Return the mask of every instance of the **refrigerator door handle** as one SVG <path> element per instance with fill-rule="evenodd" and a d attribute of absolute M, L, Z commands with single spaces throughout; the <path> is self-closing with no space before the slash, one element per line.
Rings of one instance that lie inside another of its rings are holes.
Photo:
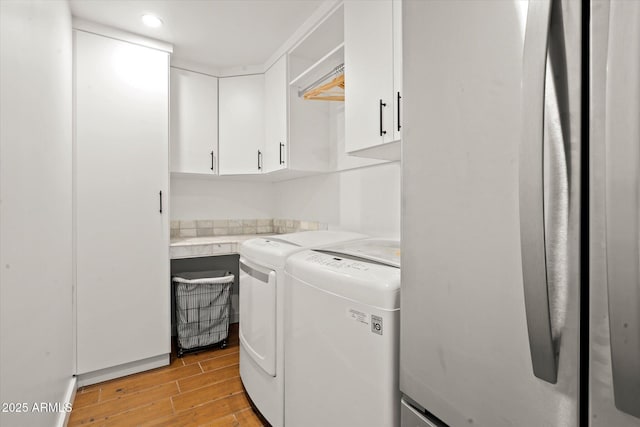
<path fill-rule="evenodd" d="M 610 10 L 607 59 L 605 129 L 605 203 L 606 261 L 610 342 L 612 369 L 612 381 L 615 406 L 621 411 L 640 418 L 640 146 L 638 142 L 640 137 L 640 125 L 637 118 L 640 113 L 640 82 L 638 78 L 640 71 L 640 59 L 628 52 L 638 52 L 640 31 L 636 25 L 640 16 L 640 6 L 635 2 L 610 2 Z"/>
<path fill-rule="evenodd" d="M 529 1 L 523 55 L 523 133 L 520 144 L 519 167 L 519 199 L 521 250 L 525 307 L 529 340 L 534 376 L 553 384 L 557 383 L 557 359 L 552 336 L 547 267 L 547 252 L 545 240 L 544 173 L 544 129 L 545 81 L 552 0 Z"/>

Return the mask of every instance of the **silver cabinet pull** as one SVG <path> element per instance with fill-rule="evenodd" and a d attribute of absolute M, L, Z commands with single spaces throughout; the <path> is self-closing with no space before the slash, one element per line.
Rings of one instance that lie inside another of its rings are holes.
<path fill-rule="evenodd" d="M 638 119 L 640 112 L 640 60 L 629 52 L 638 52 L 640 32 L 637 26 L 640 18 L 640 8 L 637 2 L 612 1 L 610 5 L 608 38 L 610 43 L 606 57 L 607 73 L 606 77 L 605 158 L 606 179 L 605 184 L 606 252 L 609 322 L 613 390 L 615 406 L 621 411 L 640 418 L 640 126 Z"/>
<path fill-rule="evenodd" d="M 553 384 L 557 383 L 557 361 L 552 336 L 547 273 L 544 208 L 544 168 L 543 164 L 545 81 L 548 43 L 552 1 L 548 0 L 529 1 L 523 55 L 523 133 L 520 145 L 519 174 L 519 198 L 521 249 L 525 306 L 529 340 L 534 376 Z"/>

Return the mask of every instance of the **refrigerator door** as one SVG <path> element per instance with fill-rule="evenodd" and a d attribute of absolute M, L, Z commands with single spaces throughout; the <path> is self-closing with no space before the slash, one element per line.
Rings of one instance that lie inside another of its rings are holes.
<path fill-rule="evenodd" d="M 591 57 L 590 202 L 590 399 L 589 417 L 591 427 L 640 427 L 640 177 L 640 43 L 640 1 L 592 1 Z"/>
<path fill-rule="evenodd" d="M 450 426 L 507 427 L 578 426 L 579 313 L 580 73 L 580 1 L 548 2 L 547 14 L 527 15 L 525 1 L 443 1 L 408 1 L 403 5 L 404 81 L 402 264 L 400 388 L 407 397 Z M 538 346 L 548 338 L 537 338 L 535 318 L 545 319 L 552 349 L 551 357 L 539 358 Z M 542 264 L 525 269 L 522 253 L 530 246 L 544 250 Z M 541 306 L 525 301 L 527 283 L 533 283 L 548 295 Z M 535 220 L 544 226 L 534 236 L 543 246 L 535 246 L 523 227 Z M 524 43 L 525 36 L 549 38 L 549 60 L 545 60 L 546 40 L 538 41 L 532 53 Z M 523 137 L 528 119 L 538 126 L 537 140 Z M 529 200 L 527 173 L 533 173 L 535 198 Z M 540 144 L 529 158 L 523 155 L 527 143 Z M 528 55 L 540 55 L 534 58 L 538 75 L 528 69 L 532 62 Z M 530 269 L 543 281 L 527 281 Z M 536 369 L 541 359 L 551 369 Z M 545 2 L 532 2 L 535 8 Z"/>
<path fill-rule="evenodd" d="M 442 423 L 437 423 L 437 421 L 428 419 L 411 405 L 411 403 L 407 402 L 405 399 L 401 399 L 401 427 L 442 427 Z"/>

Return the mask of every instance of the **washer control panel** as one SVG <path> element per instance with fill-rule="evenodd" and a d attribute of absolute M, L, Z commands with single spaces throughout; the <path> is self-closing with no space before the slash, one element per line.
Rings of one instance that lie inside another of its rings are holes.
<path fill-rule="evenodd" d="M 361 271 L 368 271 L 370 267 L 370 264 L 348 258 L 344 258 L 337 255 L 328 254 L 316 252 L 314 252 L 306 258 L 306 262 L 314 263 L 337 270 L 346 270 L 351 269 Z"/>

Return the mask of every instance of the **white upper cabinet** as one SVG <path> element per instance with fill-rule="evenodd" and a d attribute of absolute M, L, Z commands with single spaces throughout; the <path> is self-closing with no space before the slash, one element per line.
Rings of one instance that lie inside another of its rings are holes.
<path fill-rule="evenodd" d="M 400 139 L 401 124 L 398 120 L 401 97 L 401 91 L 394 79 L 400 76 L 401 44 L 401 32 L 394 22 L 394 13 L 399 23 L 401 3 L 393 0 L 367 1 L 347 0 L 344 4 L 345 64 L 345 147 L 348 152 L 358 155 L 389 159 L 399 158 L 399 144 L 395 144 L 397 148 L 392 148 L 388 145 Z"/>
<path fill-rule="evenodd" d="M 393 6 L 393 65 L 394 69 L 393 84 L 393 91 L 395 99 L 393 128 L 394 132 L 394 139 L 399 141 L 402 137 L 402 113 L 401 109 L 402 105 L 402 0 L 392 0 Z"/>
<path fill-rule="evenodd" d="M 264 109 L 265 104 L 264 95 L 264 74 L 219 78 L 219 175 L 252 174 L 261 173 L 264 167 L 264 146 L 265 132 Z"/>
<path fill-rule="evenodd" d="M 218 78 L 177 68 L 171 68 L 171 138 L 170 142 L 171 152 L 171 172 L 206 174 L 218 174 Z"/>
<path fill-rule="evenodd" d="M 264 165 L 263 172 L 270 172 L 281 169 L 287 168 L 288 161 L 287 157 L 288 151 L 287 99 L 288 93 L 287 66 L 286 54 L 284 55 L 268 69 L 264 76 L 265 88 L 265 134 L 264 157 Z"/>

